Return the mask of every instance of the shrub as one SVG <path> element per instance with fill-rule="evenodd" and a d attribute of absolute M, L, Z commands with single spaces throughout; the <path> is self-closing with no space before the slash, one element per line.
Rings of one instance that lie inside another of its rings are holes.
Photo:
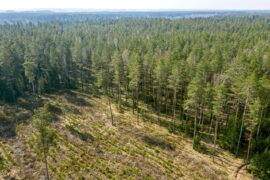
<path fill-rule="evenodd" d="M 199 150 L 201 145 L 200 142 L 201 140 L 199 136 L 197 135 L 196 135 L 193 142 L 193 149 L 195 150 Z"/>
<path fill-rule="evenodd" d="M 270 150 L 267 150 L 261 154 L 258 154 L 253 157 L 251 161 L 251 172 L 257 176 L 262 179 L 270 179 Z"/>

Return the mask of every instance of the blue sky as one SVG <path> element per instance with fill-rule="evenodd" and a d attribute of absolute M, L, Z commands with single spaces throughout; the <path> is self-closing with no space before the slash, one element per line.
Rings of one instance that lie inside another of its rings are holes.
<path fill-rule="evenodd" d="M 270 9 L 270 0 L 0 0 L 0 10 L 14 10 L 37 9 L 52 9 L 50 8 L 59 9 L 107 9 L 130 9 L 128 10 L 137 9 L 176 9 L 180 10 L 187 9 L 265 9 Z"/>

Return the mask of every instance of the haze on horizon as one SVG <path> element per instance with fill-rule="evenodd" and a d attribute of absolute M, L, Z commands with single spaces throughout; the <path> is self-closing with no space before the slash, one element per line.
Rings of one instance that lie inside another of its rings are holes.
<path fill-rule="evenodd" d="M 111 10 L 205 10 L 266 10 L 270 9 L 270 0 L 187 0 L 138 0 L 134 1 L 120 0 L 75 0 L 77 1 L 56 0 L 0 0 L 0 10 L 20 10 L 43 9 L 77 9 L 92 10 L 90 9 L 98 10 L 102 10 L 106 9 Z"/>

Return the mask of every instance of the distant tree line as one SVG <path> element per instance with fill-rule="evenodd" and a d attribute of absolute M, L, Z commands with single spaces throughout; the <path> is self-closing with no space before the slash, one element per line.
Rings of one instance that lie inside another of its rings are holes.
<path fill-rule="evenodd" d="M 161 123 L 161 114 L 171 116 L 172 122 L 172 132 L 182 131 L 194 138 L 195 146 L 199 139 L 207 137 L 213 141 L 213 159 L 216 152 L 216 144 L 238 155 L 244 155 L 247 163 L 251 162 L 251 170 L 262 178 L 269 178 L 270 160 L 270 16 L 229 16 L 227 17 L 201 18 L 170 20 L 166 19 L 128 18 L 117 20 L 109 20 L 58 22 L 50 22 L 42 24 L 28 24 L 0 25 L 0 99 L 5 102 L 16 102 L 17 98 L 27 93 L 39 94 L 52 92 L 61 89 L 69 89 L 76 88 L 91 93 L 108 95 L 109 102 L 114 101 L 120 111 L 125 102 L 131 98 L 133 111 L 137 113 L 138 118 L 144 114 L 144 110 L 140 107 L 141 103 L 145 104 L 157 114 L 157 121 Z"/>

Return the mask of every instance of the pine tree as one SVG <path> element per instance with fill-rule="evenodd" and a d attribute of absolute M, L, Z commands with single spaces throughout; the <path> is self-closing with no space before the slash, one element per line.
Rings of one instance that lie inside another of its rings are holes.
<path fill-rule="evenodd" d="M 113 65 L 114 79 L 116 86 L 117 84 L 118 98 L 117 96 L 118 102 L 118 109 L 121 113 L 121 88 L 124 81 L 125 74 L 124 73 L 124 64 L 123 60 L 118 51 L 117 51 L 113 53 L 112 60 Z"/>
<path fill-rule="evenodd" d="M 248 143 L 249 141 L 248 146 L 246 159 L 246 163 L 250 162 L 249 161 L 252 141 L 255 130 L 256 125 L 259 123 L 260 117 L 260 110 L 262 110 L 261 107 L 261 103 L 259 99 L 260 98 L 256 98 L 250 105 L 249 110 L 250 108 L 249 118 L 247 120 L 247 124 L 246 122 L 247 129 L 249 132 Z"/>
<path fill-rule="evenodd" d="M 173 97 L 172 103 L 173 101 L 172 108 L 172 113 L 173 129 L 175 132 L 175 125 L 176 113 L 177 95 L 178 97 L 177 93 L 180 91 L 183 91 L 183 89 L 185 85 L 186 78 L 185 65 L 183 60 L 172 63 L 174 64 L 171 71 L 171 75 L 168 78 L 169 87 L 172 91 Z M 181 103 L 183 102 L 180 102 L 180 106 L 181 108 Z"/>
<path fill-rule="evenodd" d="M 236 156 L 238 153 L 242 136 L 245 123 L 247 112 L 248 114 L 248 107 L 251 102 L 253 94 L 255 93 L 258 85 L 257 82 L 256 76 L 253 72 L 252 74 L 248 76 L 245 80 L 243 80 L 241 88 L 240 95 L 245 99 L 244 102 L 244 108 L 242 117 L 241 124 L 238 141 L 237 143 L 236 152 Z"/>
<path fill-rule="evenodd" d="M 216 153 L 216 147 L 218 134 L 218 130 L 220 119 L 222 118 L 223 112 L 224 107 L 226 102 L 226 88 L 224 84 L 219 84 L 221 85 L 217 85 L 214 89 L 214 93 L 213 110 L 213 116 L 214 116 L 216 120 L 215 125 L 214 142 L 213 153 L 212 157 L 214 162 L 214 157 Z"/>
<path fill-rule="evenodd" d="M 129 88 L 132 90 L 133 94 L 133 98 L 132 96 L 133 102 L 133 112 L 134 114 L 135 104 L 135 94 L 136 96 L 137 117 L 137 120 L 139 120 L 139 103 L 138 105 L 139 97 L 139 87 L 141 80 L 141 63 L 139 55 L 137 53 L 133 53 L 131 57 L 131 59 L 129 65 L 129 74 L 128 76 L 130 80 L 129 83 Z"/>
<path fill-rule="evenodd" d="M 199 112 L 201 112 L 201 109 L 203 104 L 205 93 L 205 83 L 206 77 L 205 70 L 207 69 L 206 66 L 205 62 L 201 62 L 198 66 L 197 68 L 196 75 L 192 80 L 189 85 L 187 89 L 187 98 L 184 105 L 185 109 L 190 111 L 191 112 L 192 112 L 194 119 L 194 128 L 193 137 L 195 141 L 195 139 L 197 135 L 197 123 Z"/>
<path fill-rule="evenodd" d="M 161 58 L 157 60 L 156 66 L 154 70 L 155 78 L 155 84 L 157 91 L 157 95 L 156 93 L 157 99 L 156 97 L 157 104 L 157 108 L 156 106 L 157 111 L 158 121 L 160 124 L 160 111 L 162 103 L 161 99 L 162 93 L 161 89 L 166 89 L 163 87 L 166 87 L 166 69 L 166 65 L 163 59 L 161 59 Z"/>
<path fill-rule="evenodd" d="M 48 113 L 48 104 L 45 105 L 45 106 L 35 111 L 34 120 L 35 118 L 35 125 L 37 132 L 34 140 L 35 142 L 35 147 L 37 154 L 41 156 L 42 161 L 44 162 L 46 171 L 46 178 L 49 180 L 48 159 L 48 155 L 51 148 L 52 147 L 56 145 L 56 133 L 50 127 L 50 125 L 52 121 L 52 115 L 49 111 Z"/>

